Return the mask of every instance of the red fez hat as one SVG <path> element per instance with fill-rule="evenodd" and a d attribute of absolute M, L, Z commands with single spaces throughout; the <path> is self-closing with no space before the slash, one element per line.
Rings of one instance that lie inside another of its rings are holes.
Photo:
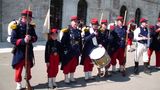
<path fill-rule="evenodd" d="M 159 16 L 158 21 L 160 21 L 160 17 Z"/>
<path fill-rule="evenodd" d="M 123 17 L 121 16 L 117 16 L 117 19 L 115 20 L 123 20 Z"/>
<path fill-rule="evenodd" d="M 71 16 L 71 21 L 76 20 L 78 20 L 78 17 L 76 16 Z"/>
<path fill-rule="evenodd" d="M 129 21 L 131 22 L 135 22 L 135 19 L 133 18 Z"/>
<path fill-rule="evenodd" d="M 130 23 L 134 23 L 135 21 L 134 17 L 133 19 L 132 19 L 127 23 L 129 26 Z"/>
<path fill-rule="evenodd" d="M 115 26 L 114 25 L 110 25 L 110 30 L 114 30 L 115 28 Z"/>
<path fill-rule="evenodd" d="M 28 15 L 30 17 L 32 17 L 32 11 L 25 9 L 21 12 L 22 17 L 23 16 L 27 16 Z"/>
<path fill-rule="evenodd" d="M 104 24 L 109 22 L 105 19 L 104 18 L 101 22 L 101 24 Z"/>
<path fill-rule="evenodd" d="M 151 29 L 154 29 L 154 25 L 149 25 L 150 30 Z"/>
<path fill-rule="evenodd" d="M 92 18 L 91 20 L 91 24 L 98 24 L 98 19 L 96 18 Z"/>
<path fill-rule="evenodd" d="M 50 33 L 57 33 L 57 29 L 53 28 L 54 29 L 51 29 Z"/>
<path fill-rule="evenodd" d="M 149 21 L 148 20 L 144 18 L 141 18 L 140 21 L 140 23 L 145 22 Z"/>

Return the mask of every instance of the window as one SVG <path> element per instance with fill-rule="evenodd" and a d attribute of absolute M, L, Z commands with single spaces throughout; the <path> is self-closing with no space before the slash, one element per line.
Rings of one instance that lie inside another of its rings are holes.
<path fill-rule="evenodd" d="M 62 14 L 63 4 L 63 0 L 51 0 L 50 11 L 50 24 L 51 26 L 49 27 L 54 28 L 61 29 L 62 21 Z"/>
<path fill-rule="evenodd" d="M 123 5 L 120 10 L 120 16 L 124 17 L 125 13 L 126 9 L 127 10 L 126 6 Z"/>
<path fill-rule="evenodd" d="M 87 2 L 84 0 L 79 0 L 78 4 L 77 15 L 79 19 L 84 21 L 84 24 L 86 24 L 87 10 Z"/>
<path fill-rule="evenodd" d="M 137 8 L 135 14 L 135 22 L 137 25 L 138 27 L 140 25 L 139 21 L 141 17 L 141 12 L 140 8 Z"/>

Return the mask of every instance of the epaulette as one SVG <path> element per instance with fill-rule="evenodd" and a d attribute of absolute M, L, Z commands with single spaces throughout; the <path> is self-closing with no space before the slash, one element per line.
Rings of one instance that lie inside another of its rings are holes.
<path fill-rule="evenodd" d="M 101 28 L 99 29 L 98 30 L 98 31 L 102 32 L 106 31 Z"/>
<path fill-rule="evenodd" d="M 69 31 L 68 28 L 63 28 L 61 31 L 64 33 Z"/>
<path fill-rule="evenodd" d="M 89 27 L 83 27 L 82 30 L 82 32 L 89 32 Z"/>
<path fill-rule="evenodd" d="M 9 27 L 13 30 L 17 29 L 17 25 L 18 24 L 14 23 Z"/>
<path fill-rule="evenodd" d="M 32 25 L 35 29 L 36 25 L 34 22 L 30 23 L 30 25 Z"/>

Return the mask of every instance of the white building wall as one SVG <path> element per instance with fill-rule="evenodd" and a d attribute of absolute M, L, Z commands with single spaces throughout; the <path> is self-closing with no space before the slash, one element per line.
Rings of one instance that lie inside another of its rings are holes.
<path fill-rule="evenodd" d="M 67 27 L 68 24 L 69 26 L 70 22 L 70 17 L 74 15 L 77 15 L 77 10 L 78 0 L 63 0 L 63 12 L 62 16 L 63 14 L 62 18 L 63 16 L 62 21 L 62 28 Z"/>
<path fill-rule="evenodd" d="M 157 22 L 157 19 L 160 12 L 160 0 L 86 0 L 87 4 L 88 4 L 87 15 L 87 24 L 89 25 L 91 17 L 92 18 L 96 18 L 100 19 L 102 13 L 103 11 L 103 19 L 107 19 L 109 23 L 114 21 L 116 18 L 120 13 L 120 9 L 122 5 L 125 5 L 126 6 L 128 11 L 127 20 L 131 20 L 130 19 L 135 17 L 135 12 L 137 8 L 140 8 L 141 10 L 141 17 L 144 17 L 149 19 L 149 23 L 154 24 Z M 2 35 L 0 38 L 2 41 L 6 41 L 7 35 L 7 27 L 8 23 L 14 19 L 18 19 L 20 16 L 20 12 L 24 9 L 28 7 L 28 2 L 24 2 L 27 1 L 31 1 L 29 0 L 2 0 L 2 23 L 1 21 L 2 26 L 2 30 L 0 35 Z M 36 32 L 39 38 L 38 40 L 44 40 L 44 38 L 42 36 L 43 26 L 44 22 L 47 12 L 49 5 L 49 0 L 33 0 L 31 8 L 33 12 L 34 20 L 36 24 Z M 79 0 L 63 0 L 63 5 L 62 28 L 67 27 L 70 23 L 70 17 L 73 15 L 77 15 L 77 7 Z"/>

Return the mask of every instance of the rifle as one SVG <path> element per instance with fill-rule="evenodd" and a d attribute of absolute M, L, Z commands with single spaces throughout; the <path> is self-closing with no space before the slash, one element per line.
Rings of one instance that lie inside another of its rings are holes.
<path fill-rule="evenodd" d="M 127 45 L 128 35 L 128 31 L 127 33 L 126 31 L 126 35 L 125 38 L 126 36 L 125 41 L 125 50 L 124 55 L 125 59 L 124 66 L 126 62 L 127 52 Z M 123 25 L 124 27 L 126 20 L 127 14 L 127 10 L 126 9 L 125 13 Z M 130 23 L 127 29 L 127 31 L 130 29 Z"/>
<path fill-rule="evenodd" d="M 28 75 L 29 69 L 30 65 L 29 67 L 28 63 L 29 65 L 28 60 L 29 60 L 28 57 L 28 47 L 29 47 L 28 43 L 26 43 L 25 52 L 25 76 L 26 86 L 26 90 L 32 90 L 32 88 L 28 79 Z M 29 23 L 28 18 L 29 20 L 29 14 L 27 14 L 27 18 L 26 27 L 26 35 L 28 35 L 29 27 Z M 30 3 L 28 9 L 29 11 L 30 9 Z"/>
<path fill-rule="evenodd" d="M 127 14 L 127 10 L 125 10 L 125 13 L 123 22 L 123 26 L 125 26 L 126 22 Z"/>
<path fill-rule="evenodd" d="M 126 48 L 127 44 L 128 36 L 128 32 L 126 32 L 126 34 L 125 38 L 126 36 L 125 41 L 125 49 L 124 56 L 123 69 L 122 76 L 126 76 L 125 67 L 126 60 L 127 54 L 127 46 Z M 126 9 L 123 22 L 123 26 L 125 26 L 126 23 L 127 11 Z M 129 28 L 126 29 L 129 30 Z"/>
<path fill-rule="evenodd" d="M 151 39 L 150 35 L 151 33 L 149 28 L 147 24 L 147 28 L 148 32 L 147 36 L 148 40 L 147 38 L 147 45 L 149 49 L 150 43 L 150 39 Z"/>

